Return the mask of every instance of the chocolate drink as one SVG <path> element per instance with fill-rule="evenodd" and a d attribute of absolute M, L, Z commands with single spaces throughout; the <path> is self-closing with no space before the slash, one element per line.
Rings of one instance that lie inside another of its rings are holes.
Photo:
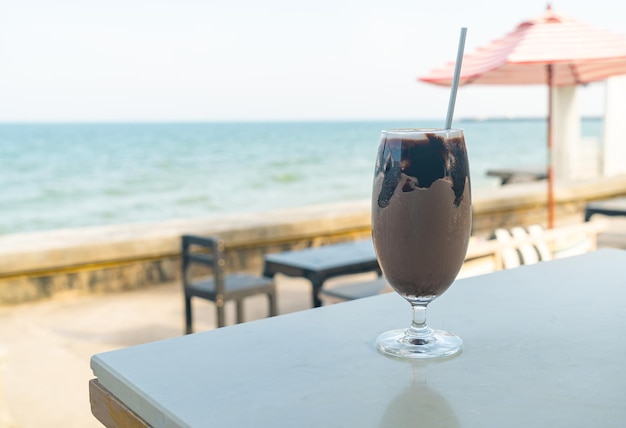
<path fill-rule="evenodd" d="M 372 229 L 374 244 L 379 262 L 384 275 L 396 291 L 412 303 L 427 303 L 443 293 L 455 279 L 464 261 L 471 231 L 471 194 L 468 162 L 464 138 L 461 130 L 416 130 L 383 131 L 378 150 L 372 196 Z"/>

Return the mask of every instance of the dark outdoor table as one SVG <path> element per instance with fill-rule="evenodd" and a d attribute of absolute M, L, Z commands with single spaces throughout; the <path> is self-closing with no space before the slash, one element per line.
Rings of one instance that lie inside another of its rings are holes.
<path fill-rule="evenodd" d="M 265 255 L 264 276 L 272 277 L 278 273 L 294 277 L 304 277 L 312 282 L 312 299 L 313 307 L 318 307 L 322 304 L 319 297 L 319 293 L 325 281 L 330 278 L 344 275 L 375 271 L 381 274 L 371 239 L 337 244 L 315 248 Z"/>
<path fill-rule="evenodd" d="M 537 167 L 535 168 L 509 168 L 491 169 L 487 171 L 486 175 L 501 178 L 501 185 L 505 185 L 515 183 L 528 182 L 542 180 L 547 178 L 547 172 L 546 168 Z"/>
<path fill-rule="evenodd" d="M 585 221 L 589 221 L 593 214 L 600 214 L 608 216 L 626 216 L 626 197 L 621 197 L 617 198 L 609 199 L 601 201 L 588 203 L 585 210 Z"/>

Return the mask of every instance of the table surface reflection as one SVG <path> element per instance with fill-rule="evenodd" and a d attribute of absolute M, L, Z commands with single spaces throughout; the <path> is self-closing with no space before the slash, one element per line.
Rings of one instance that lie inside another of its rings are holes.
<path fill-rule="evenodd" d="M 588 254 L 460 280 L 429 307 L 429 325 L 458 333 L 464 340 L 464 352 L 452 358 L 423 362 L 407 362 L 382 356 L 375 349 L 376 336 L 386 330 L 408 325 L 411 316 L 409 304 L 393 293 L 228 327 L 211 331 L 95 355 L 90 362 L 99 383 L 151 426 L 297 427 L 525 427 L 586 426 L 621 427 L 626 425 L 626 329 L 626 275 L 626 250 L 600 250 Z"/>

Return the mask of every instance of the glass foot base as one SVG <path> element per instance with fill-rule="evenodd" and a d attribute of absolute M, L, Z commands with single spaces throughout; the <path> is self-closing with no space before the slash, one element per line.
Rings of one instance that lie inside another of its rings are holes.
<path fill-rule="evenodd" d="M 440 330 L 431 330 L 433 334 L 424 338 L 408 334 L 406 329 L 396 329 L 384 333 L 379 336 L 377 340 L 377 349 L 386 354 L 401 358 L 418 359 L 439 358 L 453 355 L 461 351 L 462 347 L 462 339 L 455 334 Z"/>

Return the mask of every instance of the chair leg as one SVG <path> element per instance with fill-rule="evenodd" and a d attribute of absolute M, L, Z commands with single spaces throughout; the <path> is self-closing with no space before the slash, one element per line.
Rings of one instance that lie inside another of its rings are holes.
<path fill-rule="evenodd" d="M 243 299 L 240 299 L 236 300 L 236 315 L 237 323 L 243 323 L 244 321 L 244 314 Z"/>
<path fill-rule="evenodd" d="M 224 303 L 222 302 L 217 302 L 216 304 L 217 320 L 217 327 L 220 328 L 225 326 L 225 314 Z"/>
<path fill-rule="evenodd" d="M 189 297 L 185 297 L 185 334 L 189 334 L 193 333 L 192 322 L 192 315 L 191 298 Z"/>

